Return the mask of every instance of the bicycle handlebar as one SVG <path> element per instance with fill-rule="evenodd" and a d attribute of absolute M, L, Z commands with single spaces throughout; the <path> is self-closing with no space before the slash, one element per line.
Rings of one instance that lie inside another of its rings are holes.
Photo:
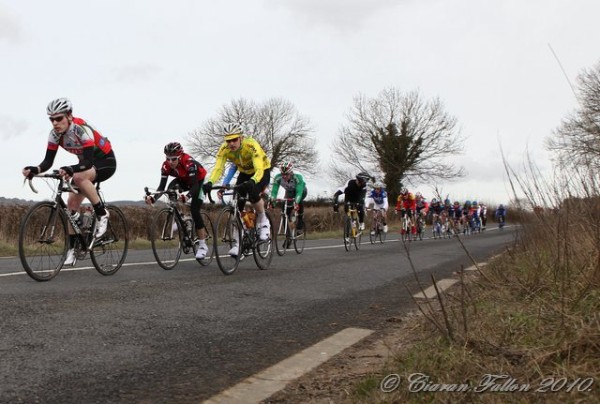
<path fill-rule="evenodd" d="M 77 194 L 80 192 L 73 187 L 70 180 L 66 180 L 60 175 L 58 170 L 54 170 L 50 173 L 36 174 L 32 176 L 25 178 L 24 181 L 28 181 L 28 184 L 32 191 L 37 194 L 38 193 L 37 189 L 33 185 L 33 181 L 32 181 L 34 177 L 47 178 L 55 179 L 61 181 L 59 186 L 63 188 L 63 191 L 70 192 Z"/>

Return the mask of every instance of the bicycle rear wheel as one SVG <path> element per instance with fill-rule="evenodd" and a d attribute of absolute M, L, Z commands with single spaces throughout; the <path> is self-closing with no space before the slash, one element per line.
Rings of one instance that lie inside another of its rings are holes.
<path fill-rule="evenodd" d="M 281 256 L 285 255 L 286 250 L 289 246 L 288 247 L 289 241 L 289 231 L 287 219 L 282 213 L 280 220 L 275 242 L 276 246 L 277 255 Z"/>
<path fill-rule="evenodd" d="M 351 220 L 347 215 L 344 219 L 344 233 L 343 231 L 344 244 L 346 251 L 350 251 L 351 247 L 351 243 L 352 229 Z"/>
<path fill-rule="evenodd" d="M 21 221 L 19 236 L 19 256 L 24 269 L 31 278 L 37 281 L 49 281 L 59 273 L 65 260 L 69 245 L 66 216 L 63 211 L 55 207 L 54 202 L 45 201 L 35 204 L 27 213 Z"/>
<path fill-rule="evenodd" d="M 234 210 L 231 206 L 222 210 L 218 217 L 215 225 L 214 240 L 214 251 L 218 265 L 223 274 L 228 275 L 233 274 L 239 265 L 242 253 L 242 233 L 241 224 L 234 214 Z M 230 255 L 230 252 L 237 252 L 237 255 Z"/>
<path fill-rule="evenodd" d="M 91 260 L 94 266 L 99 273 L 106 276 L 113 275 L 120 269 L 126 258 L 128 250 L 129 236 L 129 228 L 124 214 L 117 206 L 107 205 L 106 208 L 110 213 L 107 229 L 106 233 L 99 239 L 95 240 L 90 255 Z"/>
<path fill-rule="evenodd" d="M 176 218 L 171 208 L 163 208 L 155 213 L 149 228 L 149 235 L 154 256 L 159 266 L 166 270 L 173 269 L 177 264 L 180 258 L 182 252 L 181 248 L 184 228 L 182 223 L 177 223 Z"/>
<path fill-rule="evenodd" d="M 214 227 L 212 221 L 207 213 L 201 212 L 202 219 L 205 225 L 206 239 L 205 239 L 208 250 L 206 256 L 202 259 L 196 259 L 199 264 L 203 266 L 207 266 L 212 262 L 214 255 Z M 197 248 L 197 244 L 194 244 L 194 253 L 196 253 Z"/>
<path fill-rule="evenodd" d="M 384 243 L 386 239 L 387 235 L 388 234 L 384 231 L 383 226 L 378 226 L 378 236 L 380 243 Z"/>
<path fill-rule="evenodd" d="M 260 269 L 264 270 L 268 269 L 272 260 L 274 247 L 273 249 L 274 232 L 272 222 L 269 213 L 265 211 L 266 218 L 269 222 L 270 232 L 268 240 L 262 241 L 257 238 L 256 242 L 253 248 L 253 253 L 254 259 L 257 265 Z"/>
<path fill-rule="evenodd" d="M 355 234 L 353 238 L 353 242 L 356 250 L 359 250 L 360 248 L 361 239 L 362 235 L 362 230 L 359 230 L 359 226 L 357 222 L 355 222 L 356 227 L 355 228 Z"/>
<path fill-rule="evenodd" d="M 300 231 L 296 229 L 295 229 L 293 233 L 294 233 L 294 248 L 297 254 L 301 254 L 303 251 L 305 246 L 306 236 L 306 228 L 304 228 Z"/>

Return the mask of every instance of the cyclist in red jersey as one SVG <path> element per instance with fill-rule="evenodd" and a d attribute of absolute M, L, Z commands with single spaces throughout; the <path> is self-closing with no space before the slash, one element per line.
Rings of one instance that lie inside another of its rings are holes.
<path fill-rule="evenodd" d="M 204 259 L 208 251 L 208 247 L 206 243 L 206 233 L 205 226 L 200 211 L 203 201 L 202 187 L 207 173 L 206 169 L 197 161 L 192 158 L 189 154 L 185 153 L 179 142 L 170 142 L 164 148 L 164 152 L 166 159 L 163 163 L 161 169 L 161 180 L 156 192 L 160 192 L 164 190 L 169 176 L 176 177 L 168 184 L 168 189 L 173 189 L 178 188 L 183 191 L 189 191 L 187 195 L 191 200 L 191 212 L 198 238 L 198 248 L 196 254 L 196 259 Z M 154 203 L 155 197 L 151 195 L 145 198 L 146 203 L 150 204 Z M 184 203 L 186 195 L 182 195 Z"/>
<path fill-rule="evenodd" d="M 22 171 L 24 176 L 30 178 L 34 175 L 48 171 L 54 162 L 59 146 L 78 157 L 78 163 L 74 165 L 64 166 L 59 169 L 59 174 L 66 180 L 72 179 L 74 186 L 79 189 L 79 193 L 69 193 L 67 205 L 73 215 L 78 215 L 81 204 L 84 198 L 88 199 L 93 206 L 97 219 L 95 238 L 100 238 L 106 231 L 109 217 L 109 213 L 105 208 L 99 196 L 94 184 L 105 181 L 116 172 L 116 159 L 110 142 L 104 137 L 92 126 L 84 120 L 73 116 L 72 111 L 72 104 L 68 98 L 59 98 L 50 102 L 47 107 L 47 112 L 53 127 L 49 135 L 46 152 L 44 159 L 38 166 L 26 166 Z M 74 265 L 76 261 L 73 247 L 75 242 L 74 230 L 69 225 L 70 247 L 64 265 Z"/>
<path fill-rule="evenodd" d="M 411 233 L 415 234 L 416 232 L 415 220 L 417 205 L 416 199 L 414 194 L 410 192 L 405 188 L 403 188 L 400 193 L 397 199 L 397 205 L 396 203 L 395 213 L 401 212 L 402 216 L 406 212 L 408 217 L 411 224 Z"/>

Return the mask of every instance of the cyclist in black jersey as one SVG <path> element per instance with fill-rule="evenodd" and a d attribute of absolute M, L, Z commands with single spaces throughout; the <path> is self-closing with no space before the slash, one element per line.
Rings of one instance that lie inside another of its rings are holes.
<path fill-rule="evenodd" d="M 359 221 L 359 230 L 364 230 L 364 207 L 367 188 L 367 182 L 371 177 L 367 172 L 360 172 L 355 179 L 349 180 L 345 187 L 340 189 L 334 193 L 334 207 L 333 205 L 334 212 L 338 212 L 339 203 L 338 202 L 339 197 L 342 193 L 344 194 L 345 208 L 346 213 L 348 209 L 348 203 L 355 203 L 357 206 Z"/>

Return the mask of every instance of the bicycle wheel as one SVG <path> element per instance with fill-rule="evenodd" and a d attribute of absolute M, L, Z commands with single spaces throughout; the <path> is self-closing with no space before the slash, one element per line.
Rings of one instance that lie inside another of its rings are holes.
<path fill-rule="evenodd" d="M 110 212 L 110 216 L 106 233 L 99 239 L 95 240 L 90 255 L 91 260 L 94 266 L 99 273 L 106 276 L 115 274 L 121 267 L 124 262 L 128 252 L 129 234 L 128 225 L 124 214 L 117 206 L 107 205 L 106 209 Z"/>
<path fill-rule="evenodd" d="M 282 257 L 285 253 L 289 243 L 289 236 L 288 225 L 286 216 L 283 213 L 280 218 L 280 221 L 275 241 L 277 254 Z"/>
<path fill-rule="evenodd" d="M 387 233 L 383 231 L 383 226 L 378 226 L 378 236 L 380 243 L 384 243 L 386 239 L 387 235 Z"/>
<path fill-rule="evenodd" d="M 352 229 L 351 220 L 347 215 L 344 219 L 344 230 L 343 232 L 344 244 L 346 251 L 350 251 L 351 247 L 351 243 Z"/>
<path fill-rule="evenodd" d="M 207 266 L 212 262 L 214 255 L 214 227 L 212 221 L 207 213 L 201 212 L 202 219 L 204 223 L 205 227 L 206 237 L 205 241 L 208 248 L 208 251 L 206 255 L 203 259 L 196 259 L 199 264 L 203 266 Z M 194 254 L 196 253 L 198 245 L 194 243 Z"/>
<path fill-rule="evenodd" d="M 305 246 L 306 236 L 306 228 L 304 228 L 300 231 L 299 232 L 296 228 L 293 233 L 294 239 L 294 248 L 297 254 L 301 254 L 303 251 Z"/>
<path fill-rule="evenodd" d="M 269 222 L 270 232 L 268 240 L 262 241 L 257 238 L 254 246 L 253 247 L 253 253 L 254 259 L 257 265 L 260 269 L 264 270 L 268 269 L 272 260 L 273 256 L 273 251 L 274 232 L 271 218 L 268 212 L 265 211 L 266 218 Z"/>
<path fill-rule="evenodd" d="M 356 220 L 355 225 L 356 232 L 353 238 L 353 242 L 356 250 L 359 250 L 361 241 L 362 232 L 359 228 L 358 222 Z"/>
<path fill-rule="evenodd" d="M 36 281 L 49 281 L 59 273 L 65 260 L 69 245 L 66 216 L 62 210 L 56 208 L 53 202 L 46 201 L 35 204 L 23 218 L 20 225 L 19 240 L 19 255 L 22 265 L 29 276 Z"/>
<path fill-rule="evenodd" d="M 375 221 L 374 221 L 371 227 L 371 231 L 369 233 L 370 239 L 370 243 L 374 245 L 377 240 L 378 234 L 378 223 Z"/>
<path fill-rule="evenodd" d="M 234 209 L 230 206 L 221 211 L 216 221 L 214 235 L 214 251 L 218 265 L 223 274 L 228 275 L 233 274 L 239 265 L 242 253 L 241 237 L 242 231 L 240 222 L 234 214 Z M 230 255 L 230 252 L 234 252 L 234 246 L 237 247 L 237 255 Z"/>
<path fill-rule="evenodd" d="M 149 235 L 154 256 L 159 266 L 166 270 L 173 269 L 179 261 L 182 251 L 181 246 L 181 241 L 183 238 L 183 223 L 176 223 L 176 218 L 171 208 L 163 208 L 156 212 L 150 225 Z"/>

